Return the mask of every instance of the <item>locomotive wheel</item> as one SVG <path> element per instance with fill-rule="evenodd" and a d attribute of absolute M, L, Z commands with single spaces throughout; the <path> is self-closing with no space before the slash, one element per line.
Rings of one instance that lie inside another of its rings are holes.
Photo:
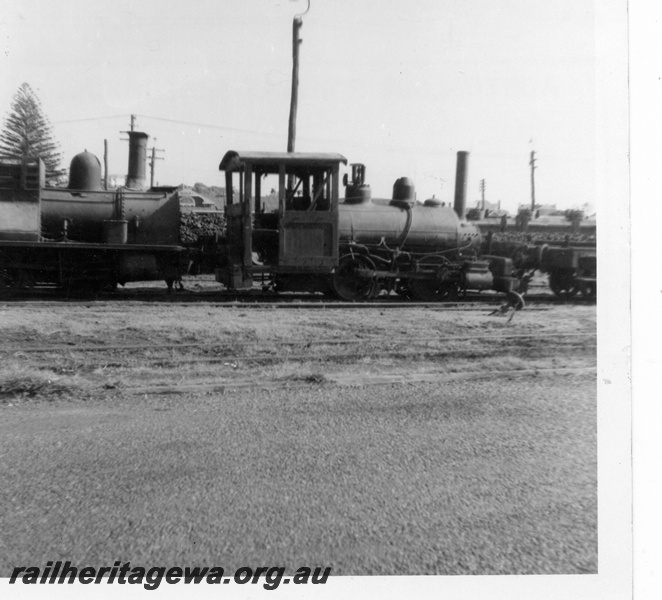
<path fill-rule="evenodd" d="M 556 296 L 564 298 L 570 298 L 575 296 L 579 292 L 579 287 L 573 276 L 559 273 L 554 273 L 554 272 L 549 275 L 549 284 L 550 288 Z"/>
<path fill-rule="evenodd" d="M 371 260 L 367 257 L 358 255 L 352 256 L 347 255 L 341 259 L 338 266 L 332 276 L 331 282 L 333 291 L 335 295 L 344 300 L 353 301 L 358 301 L 365 300 L 375 295 L 378 290 L 378 283 L 373 279 L 361 275 L 357 272 L 361 269 L 375 270 L 375 266 Z"/>

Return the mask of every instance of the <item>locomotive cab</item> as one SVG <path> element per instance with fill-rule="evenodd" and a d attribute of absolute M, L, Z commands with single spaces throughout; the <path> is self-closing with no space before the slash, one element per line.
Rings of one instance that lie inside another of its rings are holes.
<path fill-rule="evenodd" d="M 227 245 L 226 264 L 216 272 L 216 279 L 231 289 L 245 289 L 253 287 L 254 276 L 272 272 L 281 289 L 316 291 L 323 288 L 322 282 L 338 264 L 338 223 L 339 167 L 347 162 L 343 155 L 326 153 L 281 153 L 228 151 L 218 168 L 225 172 Z M 275 190 L 277 206 L 269 205 L 272 195 L 265 195 L 264 190 Z"/>

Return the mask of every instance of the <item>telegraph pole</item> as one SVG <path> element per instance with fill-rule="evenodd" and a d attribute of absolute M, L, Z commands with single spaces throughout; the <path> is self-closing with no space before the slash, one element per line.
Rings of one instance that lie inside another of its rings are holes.
<path fill-rule="evenodd" d="M 164 160 L 164 157 L 156 157 L 156 152 L 164 152 L 164 149 L 157 149 L 154 145 L 151 149 L 151 159 L 149 164 L 150 168 L 150 188 L 154 188 L 154 184 L 155 162 L 157 160 Z M 156 138 L 153 138 L 155 144 L 156 142 Z"/>
<path fill-rule="evenodd" d="M 298 90 L 299 68 L 299 47 L 302 41 L 299 37 L 300 29 L 302 25 L 302 18 L 297 15 L 293 21 L 293 59 L 292 78 L 291 101 L 289 119 L 288 137 L 287 152 L 294 152 L 295 148 L 296 128 L 296 116 L 298 104 Z"/>
<path fill-rule="evenodd" d="M 531 151 L 530 158 L 530 162 L 529 162 L 531 169 L 531 211 L 532 217 L 535 213 L 535 185 L 534 172 L 536 168 L 535 164 L 536 160 L 535 155 L 535 151 Z"/>
<path fill-rule="evenodd" d="M 299 47 L 302 41 L 299 36 L 299 33 L 303 23 L 302 18 L 310 9 L 310 0 L 307 1 L 307 9 L 302 13 L 295 15 L 293 22 L 293 57 L 292 80 L 291 100 L 288 133 L 288 139 L 287 152 L 294 152 L 295 148 L 296 128 L 296 116 L 298 104 L 299 61 Z"/>

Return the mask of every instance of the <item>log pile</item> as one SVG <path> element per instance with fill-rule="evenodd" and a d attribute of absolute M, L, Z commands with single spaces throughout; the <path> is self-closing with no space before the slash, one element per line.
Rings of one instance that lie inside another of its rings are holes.
<path fill-rule="evenodd" d="M 595 235 L 583 233 L 543 232 L 538 231 L 522 232 L 516 232 L 501 232 L 493 234 L 493 243 L 528 244 L 549 244 L 556 245 L 563 244 L 567 241 L 568 245 L 595 243 L 597 239 Z"/>
<path fill-rule="evenodd" d="M 180 212 L 180 243 L 186 245 L 196 245 L 213 237 L 225 235 L 225 220 L 223 212 L 191 212 Z"/>
<path fill-rule="evenodd" d="M 538 232 L 503 232 L 492 234 L 492 239 L 490 244 L 487 235 L 483 235 L 483 246 L 482 251 L 491 255 L 513 257 L 519 253 L 527 253 L 527 247 L 548 244 L 552 246 L 579 246 L 584 247 L 595 246 L 597 238 L 593 235 Z"/>

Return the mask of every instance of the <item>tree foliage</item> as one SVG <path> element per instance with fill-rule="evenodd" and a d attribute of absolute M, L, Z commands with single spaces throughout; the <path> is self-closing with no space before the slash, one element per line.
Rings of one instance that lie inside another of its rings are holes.
<path fill-rule="evenodd" d="M 59 167 L 62 156 L 59 150 L 59 145 L 53 138 L 51 125 L 42 110 L 40 101 L 28 83 L 23 83 L 13 97 L 9 113 L 5 119 L 4 128 L 0 135 L 0 157 L 20 159 L 30 157 L 40 157 L 45 165 L 46 179 L 54 181 L 65 172 Z"/>
<path fill-rule="evenodd" d="M 582 210 L 574 209 L 570 209 L 565 211 L 565 218 L 569 221 L 579 221 L 583 220 L 584 216 L 584 212 Z"/>

